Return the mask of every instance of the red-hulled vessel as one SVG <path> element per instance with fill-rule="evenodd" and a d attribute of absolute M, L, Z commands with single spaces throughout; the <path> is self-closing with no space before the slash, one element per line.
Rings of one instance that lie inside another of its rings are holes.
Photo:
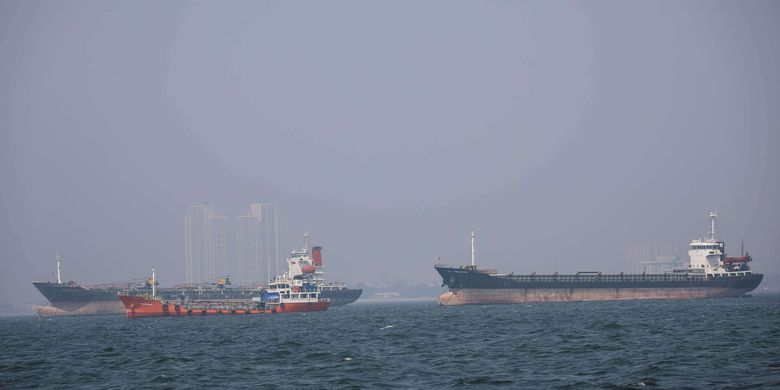
<path fill-rule="evenodd" d="M 280 302 L 275 305 L 257 301 L 243 302 L 210 301 L 168 302 L 157 299 L 152 299 L 136 296 L 119 295 L 126 309 L 126 316 L 130 318 L 167 316 L 195 316 L 218 315 L 255 314 L 269 314 L 278 313 L 323 311 L 327 310 L 330 302 L 325 300 L 309 301 L 299 301 L 293 300 Z"/>
<path fill-rule="evenodd" d="M 119 297 L 125 307 L 126 316 L 130 318 L 172 316 L 195 316 L 218 315 L 259 314 L 324 311 L 328 309 L 331 301 L 319 297 L 319 293 L 315 283 L 305 278 L 276 278 L 268 289 L 261 290 L 258 296 L 248 300 L 190 300 L 186 299 L 172 300 L 164 300 L 156 298 L 156 276 L 153 270 L 152 281 L 152 297 L 125 295 L 120 294 Z"/>

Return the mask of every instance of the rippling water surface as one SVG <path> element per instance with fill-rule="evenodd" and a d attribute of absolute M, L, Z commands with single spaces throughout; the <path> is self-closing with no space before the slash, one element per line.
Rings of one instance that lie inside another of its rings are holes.
<path fill-rule="evenodd" d="M 432 302 L 408 303 L 355 304 L 321 313 L 245 316 L 127 319 L 121 316 L 61 318 L 12 317 L 0 319 L 0 387 L 159 388 L 219 387 L 232 388 L 407 388 L 453 387 L 561 388 L 780 388 L 780 296 L 766 295 L 749 298 L 672 301 L 589 302 L 512 305 L 441 307 Z"/>

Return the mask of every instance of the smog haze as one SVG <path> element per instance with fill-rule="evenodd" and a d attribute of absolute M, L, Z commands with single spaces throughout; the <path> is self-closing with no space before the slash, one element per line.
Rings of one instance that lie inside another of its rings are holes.
<path fill-rule="evenodd" d="M 718 211 L 718 235 L 735 254 L 743 239 L 757 273 L 780 273 L 776 242 L 780 234 L 780 72 L 780 3 L 771 1 L 597 2 L 362 2 L 0 1 L 0 7 L 0 302 L 42 301 L 30 281 L 54 279 L 56 252 L 63 256 L 63 278 L 89 284 L 143 278 L 155 267 L 164 286 L 185 282 L 184 218 L 190 205 L 205 200 L 223 216 L 247 215 L 250 203 L 273 203 L 278 211 L 280 256 L 301 245 L 304 230 L 311 233 L 310 243 L 322 246 L 329 277 L 349 283 L 391 281 L 440 284 L 434 263 L 465 264 L 470 258 L 469 233 L 477 231 L 477 264 L 507 272 L 624 271 L 629 244 L 673 243 L 686 260 L 686 243 L 707 233 L 709 211 Z"/>

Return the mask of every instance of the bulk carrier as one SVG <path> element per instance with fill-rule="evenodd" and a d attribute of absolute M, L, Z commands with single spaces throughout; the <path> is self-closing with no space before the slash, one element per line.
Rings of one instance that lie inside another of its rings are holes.
<path fill-rule="evenodd" d="M 692 240 L 689 246 L 690 262 L 688 268 L 675 270 L 669 273 L 645 274 L 603 274 L 599 272 L 579 272 L 575 274 L 520 275 L 510 274 L 500 274 L 493 270 L 479 269 L 475 263 L 474 231 L 471 235 L 472 251 L 471 264 L 459 267 L 436 265 L 435 269 L 441 276 L 448 290 L 436 299 L 442 305 L 489 304 L 574 301 L 651 299 L 680 299 L 734 297 L 743 296 L 758 287 L 764 275 L 751 272 L 748 263 L 753 260 L 748 253 L 737 257 L 727 257 L 724 242 L 716 239 L 715 232 L 717 215 L 713 211 L 710 215 L 711 228 L 707 238 Z"/>
<path fill-rule="evenodd" d="M 138 281 L 90 286 L 82 286 L 74 281 L 63 282 L 61 272 L 61 256 L 57 254 L 56 259 L 57 265 L 56 282 L 32 281 L 35 288 L 49 301 L 49 305 L 37 307 L 37 311 L 40 317 L 120 314 L 124 312 L 124 307 L 117 296 L 119 291 L 132 289 L 140 286 Z"/>

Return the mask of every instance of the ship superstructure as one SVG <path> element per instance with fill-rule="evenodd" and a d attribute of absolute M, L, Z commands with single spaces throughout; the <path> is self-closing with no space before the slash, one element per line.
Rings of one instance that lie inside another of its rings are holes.
<path fill-rule="evenodd" d="M 342 306 L 356 301 L 362 293 L 362 289 L 355 289 L 349 288 L 341 283 L 329 283 L 325 281 L 325 275 L 322 257 L 322 247 L 318 246 L 311 247 L 311 251 L 308 250 L 308 231 L 304 235 L 304 242 L 302 248 L 291 251 L 290 255 L 287 259 L 288 271 L 280 276 L 283 278 L 289 278 L 298 281 L 306 280 L 314 283 L 322 298 L 330 299 L 332 307 L 337 306 Z M 272 286 L 275 280 L 272 280 Z"/>
<path fill-rule="evenodd" d="M 751 273 L 748 262 L 753 261 L 751 257 L 743 252 L 739 257 L 726 257 L 725 247 L 725 243 L 716 239 L 716 224 L 717 212 L 711 212 L 709 216 L 711 220 L 711 227 L 707 237 L 703 239 L 692 240 L 689 247 L 689 254 L 690 260 L 689 269 L 694 270 L 702 270 L 704 274 L 713 277 L 736 276 L 747 275 Z M 742 249 L 744 252 L 744 244 Z"/>
<path fill-rule="evenodd" d="M 575 274 L 528 275 L 500 274 L 493 270 L 478 269 L 475 259 L 475 239 L 472 231 L 472 259 L 470 265 L 455 267 L 440 265 L 434 266 L 449 290 L 438 297 L 439 304 L 446 305 L 564 301 L 650 299 L 672 299 L 734 297 L 742 296 L 754 290 L 762 280 L 763 275 L 751 272 L 748 264 L 752 259 L 747 253 L 737 257 L 726 257 L 724 242 L 716 240 L 716 213 L 710 213 L 711 228 L 707 238 L 691 241 L 689 249 L 690 263 L 688 268 L 675 270 L 669 273 L 651 274 L 603 274 L 599 272 L 579 272 Z"/>

